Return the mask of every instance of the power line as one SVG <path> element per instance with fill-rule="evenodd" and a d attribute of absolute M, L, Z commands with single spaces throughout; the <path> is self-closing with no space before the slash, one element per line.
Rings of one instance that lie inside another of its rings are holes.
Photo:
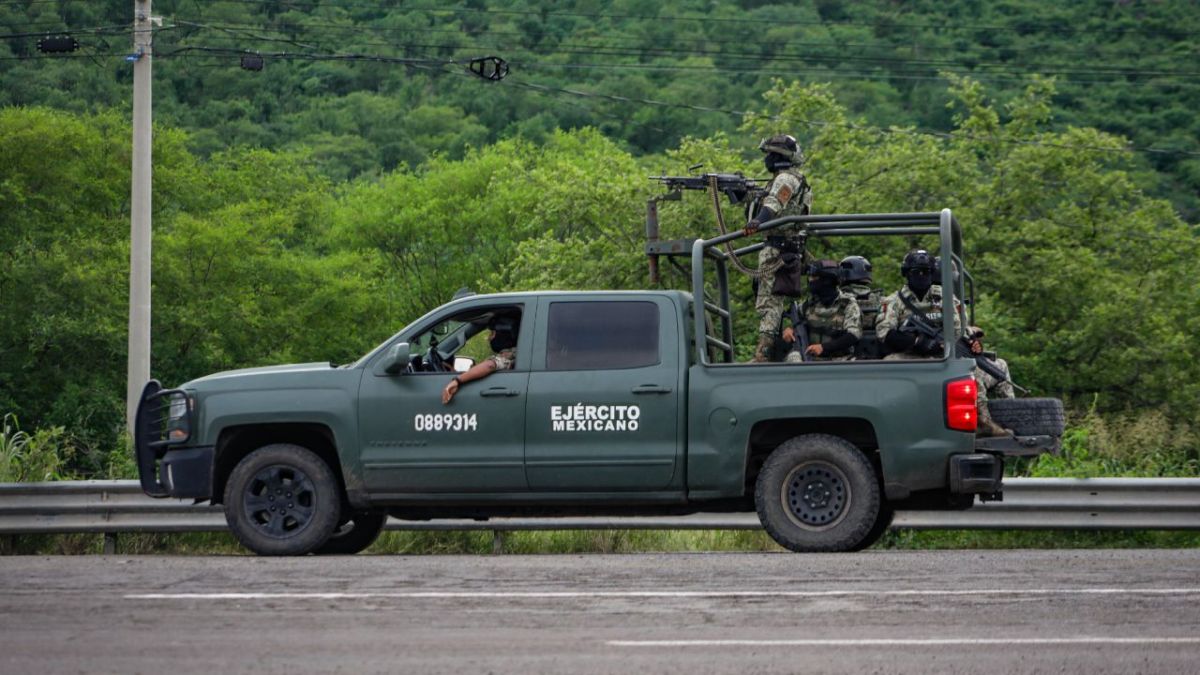
<path fill-rule="evenodd" d="M 884 66 L 896 63 L 928 67 L 950 67 L 978 69 L 982 68 L 1016 72 L 1025 69 L 1044 74 L 1118 75 L 1127 77 L 1150 76 L 1185 77 L 1200 77 L 1200 70 L 1159 70 L 1139 68 L 1101 67 L 1076 68 L 1061 64 L 1018 63 L 971 60 L 971 65 L 958 60 L 942 59 L 905 58 L 892 55 L 872 56 L 794 52 L 782 52 L 767 54 L 739 51 L 647 47 L 637 48 L 560 44 L 552 48 L 540 50 L 534 47 L 492 44 L 484 48 L 547 54 L 570 54 L 620 56 L 644 58 L 663 56 L 697 56 L 722 57 L 767 62 L 803 63 L 811 61 L 840 63 L 850 61 Z M 424 48 L 457 47 L 462 45 L 402 44 L 391 44 L 399 47 L 412 46 Z M 209 28 L 231 28 L 228 24 L 209 26 Z M 286 32 L 281 29 L 264 28 L 273 32 Z"/>
<path fill-rule="evenodd" d="M 697 17 L 667 16 L 647 14 L 617 14 L 460 7 L 438 8 L 415 8 L 409 11 L 449 14 L 476 13 L 554 18 L 616 19 L 651 20 L 661 22 L 685 22 L 721 24 L 745 24 L 759 26 L 768 21 L 773 26 L 792 26 L 813 27 L 838 25 L 898 29 L 922 28 L 941 30 L 1001 31 L 1024 33 L 1045 32 L 1077 34 L 1122 34 L 1133 33 L 1156 35 L 1164 33 L 1164 29 L 1150 28 L 1113 28 L 1091 29 L 1055 23 L 1049 31 L 1030 31 L 1030 27 L 1051 26 L 1050 22 L 1043 20 L 1023 21 L 1020 25 L 948 23 L 900 23 L 889 21 L 847 21 L 831 20 L 803 21 L 760 18 L 738 18 L 705 16 Z M 378 3 L 345 1 L 331 5 L 341 8 L 381 9 Z M 314 1 L 295 0 L 281 3 L 291 9 L 329 7 Z M 211 0 L 216 3 L 267 5 L 272 4 L 271 0 Z M 1200 35 L 1197 31 L 1168 31 L 1183 38 Z M 786 10 L 781 4 L 777 9 Z"/>

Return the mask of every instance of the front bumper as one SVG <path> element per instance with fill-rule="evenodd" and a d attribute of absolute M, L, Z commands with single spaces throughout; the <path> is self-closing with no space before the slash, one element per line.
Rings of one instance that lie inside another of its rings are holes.
<path fill-rule="evenodd" d="M 212 496 L 212 481 L 214 462 L 214 446 L 209 446 L 173 449 L 166 452 L 160 463 L 160 481 L 169 496 L 179 498 L 208 499 Z"/>
<path fill-rule="evenodd" d="M 182 395 L 186 400 L 186 393 L 179 390 L 164 390 L 157 381 L 152 380 L 144 387 L 135 418 L 134 436 L 136 457 L 141 487 L 146 494 L 152 497 L 211 498 L 214 451 L 212 446 L 186 447 L 191 435 L 193 413 L 189 408 L 182 418 L 169 419 L 163 414 L 170 409 L 172 400 Z"/>

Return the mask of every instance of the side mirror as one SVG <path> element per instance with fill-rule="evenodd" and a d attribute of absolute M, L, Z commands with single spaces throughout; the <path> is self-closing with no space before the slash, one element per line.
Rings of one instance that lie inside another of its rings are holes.
<path fill-rule="evenodd" d="M 386 373 L 390 375 L 395 375 L 404 371 L 408 366 L 411 360 L 410 345 L 406 342 L 402 342 L 394 345 L 388 349 L 381 363 L 381 369 Z"/>
<path fill-rule="evenodd" d="M 461 373 L 466 373 L 469 369 L 475 365 L 475 360 L 471 358 L 458 356 L 454 358 L 453 367 L 454 371 Z"/>

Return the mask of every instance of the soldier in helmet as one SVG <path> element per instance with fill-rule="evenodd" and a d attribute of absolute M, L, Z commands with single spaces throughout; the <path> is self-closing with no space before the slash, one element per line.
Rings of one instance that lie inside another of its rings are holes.
<path fill-rule="evenodd" d="M 747 235 L 755 233 L 762 223 L 782 216 L 807 215 L 811 209 L 811 192 L 805 176 L 799 169 L 805 159 L 796 140 L 791 135 L 777 135 L 763 140 L 758 148 L 765 153 L 764 164 L 773 175 L 757 213 L 749 220 L 744 229 Z M 789 226 L 771 230 L 759 255 L 758 267 L 760 274 L 755 306 L 760 319 L 758 340 L 753 362 L 766 362 L 778 336 L 783 313 L 789 302 L 789 297 L 772 293 L 776 273 L 785 265 L 784 255 L 801 256 L 799 264 L 803 264 L 803 242 L 799 226 Z"/>
<path fill-rule="evenodd" d="M 853 295 L 839 289 L 840 271 L 838 263 L 832 260 L 819 260 L 812 263 L 807 269 L 809 297 L 803 304 L 792 303 L 791 313 L 792 325 L 784 329 L 782 337 L 787 343 L 794 343 L 799 340 L 798 331 L 805 330 L 808 345 L 803 356 L 798 349 L 791 350 L 786 358 L 786 362 L 850 360 L 854 348 L 862 334 L 859 307 Z"/>
<path fill-rule="evenodd" d="M 903 329 L 907 320 L 914 315 L 936 328 L 942 326 L 942 286 L 933 283 L 936 264 L 934 257 L 924 250 L 913 250 L 905 256 L 901 268 L 906 283 L 904 287 L 887 297 L 883 302 L 876 326 L 877 337 L 890 351 L 885 360 L 937 358 L 943 354 L 945 341 Z M 1012 435 L 993 421 L 987 406 L 986 388 L 977 386 L 977 436 L 995 436 Z M 962 334 L 958 299 L 954 299 L 954 340 Z"/>
<path fill-rule="evenodd" d="M 934 257 L 924 250 L 913 250 L 906 255 L 901 266 L 901 272 L 906 281 L 906 285 L 883 300 L 876 322 L 876 337 L 890 352 L 884 360 L 890 360 L 938 357 L 943 353 L 944 343 L 932 338 L 901 329 L 907 319 L 915 314 L 921 315 L 928 324 L 938 327 L 942 326 L 942 290 L 940 285 L 934 284 Z M 953 317 L 955 338 L 961 333 L 961 323 L 957 310 Z"/>
<path fill-rule="evenodd" d="M 851 294 L 856 300 L 861 314 L 862 334 L 854 350 L 856 359 L 864 360 L 882 358 L 882 348 L 876 336 L 875 325 L 881 306 L 881 291 L 872 288 L 872 266 L 869 260 L 862 256 L 849 256 L 840 261 L 841 279 L 841 287 L 843 291 Z"/>

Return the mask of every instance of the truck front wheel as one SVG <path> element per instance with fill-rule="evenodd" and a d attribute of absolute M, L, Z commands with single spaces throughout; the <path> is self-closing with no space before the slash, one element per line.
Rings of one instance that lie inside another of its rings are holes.
<path fill-rule="evenodd" d="M 794 552 L 829 552 L 858 550 L 870 537 L 879 518 L 881 503 L 879 485 L 871 463 L 855 446 L 838 437 L 821 434 L 811 434 L 796 437 L 784 442 L 768 456 L 757 479 L 755 495 L 756 508 L 765 530 L 780 545 Z"/>
<path fill-rule="evenodd" d="M 307 448 L 290 444 L 272 444 L 255 450 L 240 461 L 231 473 L 226 485 L 224 499 L 226 519 L 233 534 L 245 547 L 260 555 L 306 555 L 326 543 L 340 520 L 341 494 L 335 475 L 323 460 Z"/>
<path fill-rule="evenodd" d="M 366 549 L 377 539 L 386 524 L 387 516 L 385 512 L 362 511 L 352 513 L 347 521 L 339 526 L 325 543 L 313 552 L 318 555 L 353 555 Z"/>

